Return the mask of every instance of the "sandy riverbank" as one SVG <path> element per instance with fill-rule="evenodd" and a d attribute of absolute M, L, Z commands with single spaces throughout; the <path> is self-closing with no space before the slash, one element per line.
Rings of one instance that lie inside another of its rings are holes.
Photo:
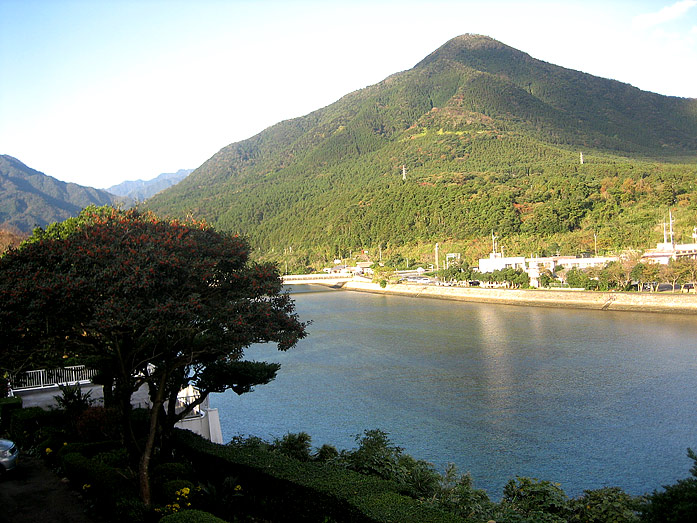
<path fill-rule="evenodd" d="M 343 285 L 342 289 L 355 291 L 465 301 L 548 307 L 574 308 L 600 310 L 658 312 L 666 313 L 697 314 L 697 294 L 666 293 L 638 293 L 543 290 L 532 289 L 528 290 L 497 289 L 450 287 L 397 284 L 381 288 L 378 284 L 358 281 L 349 281 Z"/>

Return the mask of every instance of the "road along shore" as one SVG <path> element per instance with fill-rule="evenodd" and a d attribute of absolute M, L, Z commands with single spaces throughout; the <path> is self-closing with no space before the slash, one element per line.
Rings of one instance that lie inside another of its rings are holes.
<path fill-rule="evenodd" d="M 359 281 L 349 281 L 341 285 L 342 289 L 354 291 L 464 301 L 547 307 L 601 310 L 697 314 L 697 294 L 671 293 L 601 292 L 593 291 L 525 289 L 527 290 L 450 287 L 427 285 L 389 284 L 383 289 L 379 284 Z"/>

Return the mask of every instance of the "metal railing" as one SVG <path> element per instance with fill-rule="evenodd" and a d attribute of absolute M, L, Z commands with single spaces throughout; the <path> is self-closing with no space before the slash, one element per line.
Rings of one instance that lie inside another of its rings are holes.
<path fill-rule="evenodd" d="M 200 397 L 200 394 L 193 394 L 195 395 L 178 396 L 175 408 L 175 412 L 179 412 L 183 411 L 186 407 L 195 401 Z M 207 410 L 209 406 L 208 403 L 208 397 L 206 397 L 204 401 L 200 404 L 194 407 L 192 411 L 187 414 L 184 419 L 196 417 L 200 417 L 203 411 Z"/>
<path fill-rule="evenodd" d="M 94 369 L 87 368 L 83 365 L 52 369 L 44 369 L 28 371 L 14 376 L 10 379 L 10 388 L 15 391 L 19 390 L 36 389 L 54 387 L 58 385 L 72 385 L 89 383 L 91 379 L 98 372 Z"/>

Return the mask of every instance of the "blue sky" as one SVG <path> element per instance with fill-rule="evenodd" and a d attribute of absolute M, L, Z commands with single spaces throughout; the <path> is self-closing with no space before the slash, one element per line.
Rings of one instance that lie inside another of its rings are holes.
<path fill-rule="evenodd" d="M 562 2 L 361 0 L 350 2 L 317 1 L 129 0 L 0 0 L 0 154 L 8 154 L 53 177 L 87 186 L 107 187 L 125 180 L 146 179 L 182 168 L 195 168 L 226 145 L 250 137 L 278 121 L 304 115 L 347 94 L 410 67 L 451 38 L 464 33 L 485 34 L 547 62 L 628 83 L 661 94 L 697 98 L 697 0 L 663 1 L 566 1 Z"/>

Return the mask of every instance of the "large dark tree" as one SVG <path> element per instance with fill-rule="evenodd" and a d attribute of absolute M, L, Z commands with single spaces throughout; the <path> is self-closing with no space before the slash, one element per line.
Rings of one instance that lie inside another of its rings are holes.
<path fill-rule="evenodd" d="M 150 214 L 104 208 L 84 210 L 80 217 L 35 233 L 27 243 L 0 258 L 0 330 L 8 341 L 2 344 L 0 366 L 13 373 L 40 363 L 55 363 L 68 356 L 97 366 L 106 390 L 122 413 L 123 439 L 130 449 L 140 455 L 140 477 L 142 500 L 150 502 L 149 464 L 157 437 L 166 437 L 175 423 L 211 392 L 221 392 L 230 388 L 241 394 L 274 378 L 279 365 L 242 360 L 244 349 L 253 343 L 275 342 L 280 350 L 290 349 L 306 332 L 294 312 L 294 304 L 282 290 L 279 274 L 273 265 L 251 263 L 248 258 L 249 246 L 243 238 L 219 233 L 202 223 L 161 220 Z M 152 403 L 148 438 L 143 448 L 139 448 L 130 425 L 131 396 L 139 387 L 147 385 Z M 183 411 L 174 409 L 178 391 L 191 383 L 201 391 L 201 397 Z"/>

